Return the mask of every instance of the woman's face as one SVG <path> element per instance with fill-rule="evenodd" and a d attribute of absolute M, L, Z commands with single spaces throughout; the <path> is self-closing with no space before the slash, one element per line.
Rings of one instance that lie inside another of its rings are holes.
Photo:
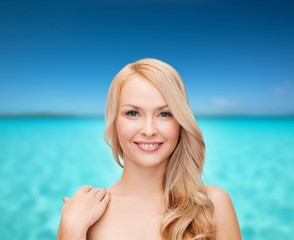
<path fill-rule="evenodd" d="M 123 84 L 119 101 L 119 107 L 115 123 L 118 137 L 123 153 L 124 165 L 133 164 L 143 167 L 155 167 L 161 165 L 166 166 L 169 157 L 175 148 L 179 138 L 180 126 L 170 113 L 170 110 L 164 98 L 161 94 L 150 82 L 140 75 L 134 75 Z"/>

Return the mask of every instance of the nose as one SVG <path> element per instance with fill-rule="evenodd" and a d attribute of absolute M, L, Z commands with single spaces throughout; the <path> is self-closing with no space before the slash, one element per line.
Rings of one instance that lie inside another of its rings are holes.
<path fill-rule="evenodd" d="M 146 118 L 141 129 L 141 134 L 146 135 L 144 136 L 150 137 L 157 134 L 157 130 L 155 126 L 154 120 L 151 118 Z"/>

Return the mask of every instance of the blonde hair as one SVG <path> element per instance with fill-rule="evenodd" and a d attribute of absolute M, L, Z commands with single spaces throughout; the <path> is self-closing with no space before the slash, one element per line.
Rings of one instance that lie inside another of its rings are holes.
<path fill-rule="evenodd" d="M 181 126 L 179 141 L 174 151 L 170 157 L 167 167 L 164 180 L 165 194 L 165 203 L 166 209 L 161 224 L 160 230 L 163 239 L 179 240 L 198 239 L 208 240 L 215 239 L 215 231 L 214 208 L 212 203 L 208 198 L 206 189 L 201 180 L 204 162 L 205 152 L 205 146 L 202 134 L 195 120 L 188 102 L 186 90 L 183 82 L 177 71 L 172 67 L 166 63 L 156 59 L 146 58 L 127 65 L 115 76 L 110 86 L 106 103 L 105 120 L 106 124 L 105 137 L 106 143 L 112 148 L 113 154 L 118 164 L 123 167 L 119 159 L 123 153 L 118 140 L 115 124 L 115 120 L 118 109 L 118 103 L 122 86 L 125 81 L 133 75 L 139 75 L 144 77 L 152 83 L 161 93 L 167 102 L 171 112 L 174 117 Z"/>

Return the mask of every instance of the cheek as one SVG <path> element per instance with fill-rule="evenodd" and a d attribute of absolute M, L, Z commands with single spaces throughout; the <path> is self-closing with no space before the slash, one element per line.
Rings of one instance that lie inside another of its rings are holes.
<path fill-rule="evenodd" d="M 134 124 L 130 123 L 130 121 L 126 121 L 123 119 L 117 119 L 116 124 L 116 129 L 119 140 L 121 145 L 124 145 L 124 143 L 132 138 L 136 133 L 136 128 Z"/>
<path fill-rule="evenodd" d="M 163 126 L 164 130 L 164 137 L 170 141 L 173 142 L 177 143 L 178 139 L 179 139 L 180 131 L 180 125 L 175 121 L 168 123 Z"/>

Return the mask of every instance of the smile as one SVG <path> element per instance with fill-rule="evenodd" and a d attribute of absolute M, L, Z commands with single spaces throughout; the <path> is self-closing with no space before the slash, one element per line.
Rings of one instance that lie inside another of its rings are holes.
<path fill-rule="evenodd" d="M 135 142 L 135 143 L 139 148 L 140 149 L 144 151 L 151 152 L 155 151 L 160 148 L 160 147 L 162 144 L 163 143 L 155 142 L 157 143 L 151 142 L 153 143 L 139 142 Z"/>

